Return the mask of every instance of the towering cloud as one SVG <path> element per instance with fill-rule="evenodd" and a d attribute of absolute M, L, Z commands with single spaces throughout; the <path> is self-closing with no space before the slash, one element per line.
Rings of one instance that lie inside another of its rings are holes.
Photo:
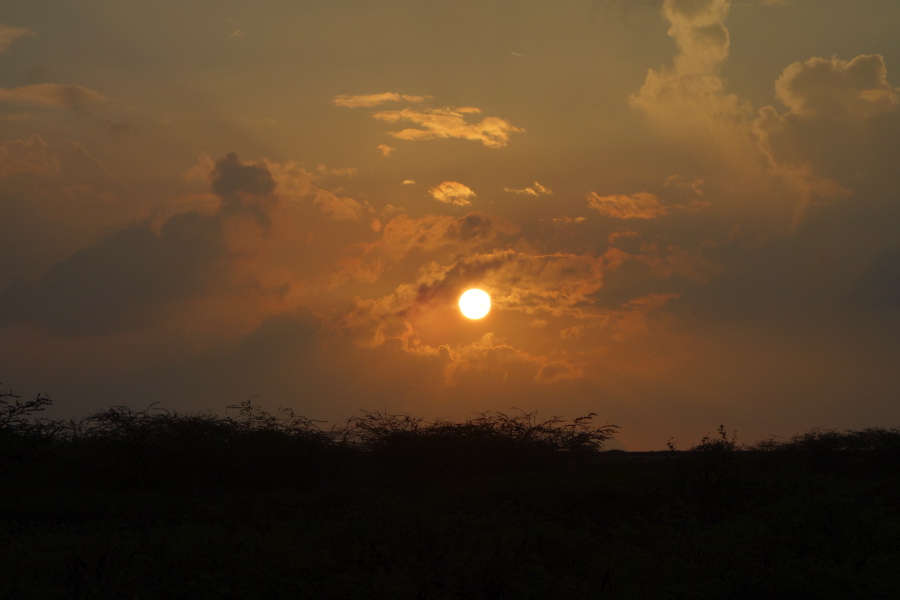
<path fill-rule="evenodd" d="M 751 105 L 734 94 L 727 93 L 720 71 L 722 64 L 729 54 L 730 38 L 724 23 L 731 5 L 731 0 L 664 0 L 663 14 L 670 24 L 668 33 L 675 41 L 678 51 L 671 67 L 649 70 L 642 88 L 629 98 L 631 105 L 649 117 L 655 125 L 694 143 L 713 144 L 719 153 L 726 149 L 726 158 L 735 164 L 745 161 L 747 148 L 752 146 L 748 124 L 751 117 Z"/>

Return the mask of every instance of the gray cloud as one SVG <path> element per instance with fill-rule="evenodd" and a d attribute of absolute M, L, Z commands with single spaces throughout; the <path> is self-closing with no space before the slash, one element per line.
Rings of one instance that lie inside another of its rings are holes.
<path fill-rule="evenodd" d="M 68 257 L 73 253 L 94 243 L 101 232 L 122 227 L 140 215 L 141 204 L 130 190 L 81 147 L 71 141 L 52 146 L 34 135 L 28 140 L 11 140 L 0 144 L 0 239 L 4 240 L 6 250 L 0 254 L 0 290 L 16 281 L 32 280 L 40 276 L 46 269 Z"/>
<path fill-rule="evenodd" d="M 10 290 L 0 301 L 0 309 L 6 320 L 37 321 L 51 331 L 63 335 L 97 335 L 140 327 L 159 317 L 171 304 L 188 298 L 214 294 L 226 294 L 240 288 L 258 292 L 254 278 L 242 278 L 234 266 L 237 261 L 252 255 L 270 222 L 269 210 L 275 202 L 270 196 L 275 184 L 263 165 L 244 165 L 233 152 L 215 164 L 212 187 L 222 201 L 220 209 L 210 216 L 192 212 L 173 215 L 157 226 L 148 218 L 102 237 L 96 244 L 79 251 L 63 262 L 51 267 L 36 284 Z M 241 226 L 249 218 L 250 227 Z"/>

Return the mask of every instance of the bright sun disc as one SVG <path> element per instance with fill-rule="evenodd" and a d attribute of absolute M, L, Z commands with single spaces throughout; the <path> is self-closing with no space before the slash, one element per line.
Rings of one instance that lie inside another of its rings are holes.
<path fill-rule="evenodd" d="M 463 293 L 459 300 L 459 306 L 461 311 L 464 316 L 470 319 L 480 319 L 487 315 L 491 307 L 491 301 L 490 297 L 485 291 L 478 289 L 470 289 Z"/>

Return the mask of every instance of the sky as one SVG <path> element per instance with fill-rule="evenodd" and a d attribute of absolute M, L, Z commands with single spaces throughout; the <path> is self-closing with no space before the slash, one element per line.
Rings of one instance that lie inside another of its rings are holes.
<path fill-rule="evenodd" d="M 633 450 L 662 449 L 671 437 L 684 448 L 723 425 L 747 442 L 823 428 L 897 427 L 900 420 L 900 80 L 900 5 L 893 0 L 408 0 L 315 2 L 210 0 L 131 3 L 114 0 L 7 0 L 0 12 L 0 383 L 21 395 L 47 394 L 56 402 L 49 416 L 77 417 L 115 405 L 216 413 L 245 400 L 336 424 L 366 409 L 453 420 L 495 410 L 575 417 L 595 411 L 597 422 L 619 425 L 616 446 Z M 473 286 L 491 294 L 493 310 L 481 321 L 463 318 L 456 300 Z"/>

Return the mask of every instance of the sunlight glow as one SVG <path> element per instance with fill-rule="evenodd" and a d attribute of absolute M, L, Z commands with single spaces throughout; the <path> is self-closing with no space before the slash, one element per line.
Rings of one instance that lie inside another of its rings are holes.
<path fill-rule="evenodd" d="M 459 302 L 459 306 L 462 313 L 465 317 L 475 320 L 480 319 L 487 315 L 491 307 L 491 301 L 490 297 L 485 291 L 478 289 L 469 289 L 461 295 Z"/>

